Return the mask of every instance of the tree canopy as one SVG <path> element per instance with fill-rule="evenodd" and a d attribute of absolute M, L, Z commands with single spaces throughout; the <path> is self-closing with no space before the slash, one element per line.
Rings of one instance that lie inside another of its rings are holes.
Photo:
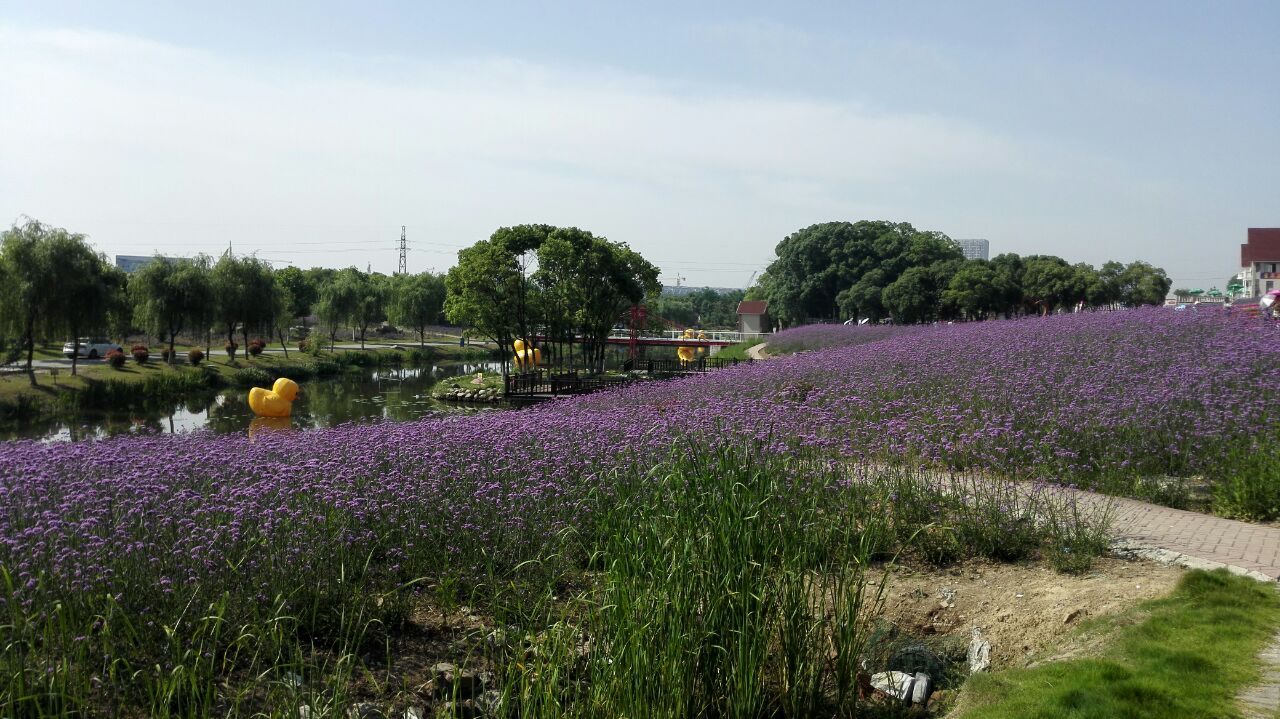
<path fill-rule="evenodd" d="M 776 248 L 777 259 L 768 266 L 762 282 L 772 315 L 792 324 L 815 318 L 835 319 L 842 314 L 878 318 L 884 314 L 883 291 L 909 268 L 927 266 L 939 261 L 963 258 L 960 248 L 943 233 L 919 231 L 909 224 L 883 221 L 833 222 L 812 225 L 788 236 Z"/>
<path fill-rule="evenodd" d="M 424 344 L 427 327 L 434 325 L 440 321 L 443 310 L 446 291 L 445 281 L 442 275 L 424 272 L 419 274 L 395 276 L 392 280 L 393 287 L 388 308 L 388 315 L 391 323 L 412 329 L 418 334 L 420 345 Z"/>
<path fill-rule="evenodd" d="M 623 243 L 612 242 L 579 228 L 561 228 L 548 225 L 523 225 L 498 229 L 491 237 L 459 252 L 459 262 L 446 276 L 447 295 L 444 308 L 449 321 L 464 324 L 508 350 L 517 336 L 528 342 L 534 335 L 544 334 L 555 347 L 552 356 L 563 357 L 563 341 L 575 333 L 582 336 L 587 357 L 593 363 L 603 362 L 605 338 L 629 306 L 659 292 L 658 269 Z"/>
<path fill-rule="evenodd" d="M 210 317 L 208 309 L 214 299 L 209 259 L 202 256 L 193 260 L 183 259 L 171 262 L 159 256 L 133 274 L 128 288 L 133 304 L 135 322 L 147 331 L 166 338 L 169 348 L 169 362 L 175 361 L 174 344 L 176 336 L 185 329 L 196 328 Z"/>

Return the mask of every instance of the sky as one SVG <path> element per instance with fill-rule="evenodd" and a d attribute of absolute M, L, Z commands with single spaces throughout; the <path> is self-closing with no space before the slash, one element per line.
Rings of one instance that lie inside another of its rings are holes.
<path fill-rule="evenodd" d="M 0 224 L 30 217 L 83 234 L 104 254 L 255 254 L 278 264 L 396 270 L 401 226 L 406 227 L 409 271 L 445 271 L 458 251 L 504 226 L 526 223 L 577 226 L 631 246 L 660 267 L 664 284 L 743 287 L 773 259 L 776 244 L 797 229 L 828 220 L 897 220 L 957 238 L 987 238 L 995 253 L 1056 254 L 1072 262 L 1147 261 L 1167 269 L 1176 287 L 1219 287 L 1237 270 L 1247 227 L 1280 226 L 1280 7 L 1278 2 L 795 2 L 292 3 L 22 2 L 0 0 Z"/>

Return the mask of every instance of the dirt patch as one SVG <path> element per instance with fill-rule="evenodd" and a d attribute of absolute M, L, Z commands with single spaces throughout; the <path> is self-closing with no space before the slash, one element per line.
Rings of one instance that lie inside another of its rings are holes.
<path fill-rule="evenodd" d="M 1079 576 L 1063 575 L 1041 564 L 1001 564 L 972 560 L 946 570 L 901 568 L 890 580 L 886 594 L 885 618 L 912 634 L 962 637 L 967 640 L 976 625 L 991 646 L 990 657 L 993 670 L 1024 666 L 1032 662 L 1043 649 L 1073 630 L 1081 620 L 1117 614 L 1140 602 L 1170 594 L 1185 570 L 1181 568 L 1134 560 L 1106 558 L 1096 560 L 1091 571 Z M 1087 646 L 1064 649 L 1072 654 L 1087 652 Z"/>

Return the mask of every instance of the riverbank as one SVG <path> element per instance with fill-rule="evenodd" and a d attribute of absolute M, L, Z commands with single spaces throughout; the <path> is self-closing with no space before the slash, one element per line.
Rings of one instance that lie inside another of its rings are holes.
<path fill-rule="evenodd" d="M 493 357 L 494 348 L 477 345 L 465 347 L 440 345 L 414 346 L 370 343 L 367 350 L 343 349 L 333 352 L 266 352 L 256 357 L 239 355 L 233 360 L 215 355 L 195 367 L 186 362 L 186 349 L 178 351 L 181 363 L 166 364 L 157 355 L 142 364 L 131 360 L 117 370 L 103 361 L 81 361 L 76 375 L 70 375 L 70 367 L 46 367 L 35 370 L 36 384 L 32 385 L 29 374 L 17 368 L 0 375 L 0 425 L 51 419 L 82 411 L 118 411 L 144 409 L 150 404 L 198 399 L 232 387 L 269 386 L 276 378 L 284 376 L 300 380 L 334 377 L 350 370 L 381 367 L 420 366 L 442 361 L 487 360 Z"/>

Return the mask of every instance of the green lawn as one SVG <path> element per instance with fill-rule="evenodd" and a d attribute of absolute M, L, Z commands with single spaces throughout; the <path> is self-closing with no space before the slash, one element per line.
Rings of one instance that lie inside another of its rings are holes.
<path fill-rule="evenodd" d="M 746 341 L 734 345 L 723 347 L 719 350 L 715 356 L 722 359 L 736 359 L 743 360 L 748 359 L 747 349 L 761 343 L 757 340 Z"/>
<path fill-rule="evenodd" d="M 1044 664 L 1038 667 L 975 676 L 966 684 L 961 703 L 963 719 L 1114 719 L 1118 718 L 1185 719 L 1238 716 L 1233 699 L 1239 690 L 1258 679 L 1256 657 L 1280 626 L 1280 596 L 1274 586 L 1219 572 L 1190 571 L 1171 596 L 1135 608 L 1143 620 L 1127 626 L 1115 619 L 1092 629 L 1109 633 L 1112 640 L 1098 656 Z"/>

